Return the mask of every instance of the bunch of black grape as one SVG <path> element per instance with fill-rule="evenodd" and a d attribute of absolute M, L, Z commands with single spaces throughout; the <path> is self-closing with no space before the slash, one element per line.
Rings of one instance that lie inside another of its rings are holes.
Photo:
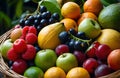
<path fill-rule="evenodd" d="M 88 38 L 85 34 L 84 32 L 77 32 L 73 29 L 71 29 L 67 32 L 68 31 L 64 31 L 59 34 L 59 38 L 62 44 L 67 44 L 68 45 L 71 52 L 73 52 L 75 50 L 82 51 L 80 52 L 85 52 L 88 47 L 89 47 L 92 42 L 92 39 Z"/>
<path fill-rule="evenodd" d="M 45 26 L 59 21 L 60 17 L 58 13 L 57 12 L 53 13 L 52 13 L 49 11 L 48 11 L 46 7 L 41 5 L 39 11 L 39 13 L 28 16 L 25 20 L 25 18 L 20 19 L 19 24 L 21 24 L 19 25 L 23 27 L 26 26 L 35 26 L 38 31 L 38 32 Z"/>

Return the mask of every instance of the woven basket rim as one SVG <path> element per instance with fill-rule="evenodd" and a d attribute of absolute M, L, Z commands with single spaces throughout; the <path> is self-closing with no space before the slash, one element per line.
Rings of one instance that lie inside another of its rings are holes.
<path fill-rule="evenodd" d="M 3 75 L 4 73 L 5 78 L 28 78 L 26 77 L 21 75 L 15 72 L 9 68 L 5 62 L 4 57 L 3 59 L 2 55 L 0 51 L 0 71 Z M 0 46 L 5 40 L 10 38 L 10 34 L 12 30 L 13 32 L 14 28 L 13 28 L 9 30 L 2 35 L 0 37 Z M 98 78 L 120 78 L 120 70 L 118 70 L 110 74 L 100 77 Z"/>

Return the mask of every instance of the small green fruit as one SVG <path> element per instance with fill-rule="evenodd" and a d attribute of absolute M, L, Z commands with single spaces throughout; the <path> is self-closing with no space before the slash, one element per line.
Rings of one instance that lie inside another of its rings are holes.
<path fill-rule="evenodd" d="M 56 62 L 56 66 L 61 68 L 67 73 L 71 68 L 79 66 L 78 65 L 78 63 L 76 57 L 71 53 L 64 53 L 58 57 Z"/>
<path fill-rule="evenodd" d="M 94 38 L 98 37 L 101 32 L 101 30 L 100 26 L 97 21 L 96 21 L 93 19 L 89 18 L 86 18 L 79 24 L 78 29 L 79 33 L 80 31 L 85 32 L 86 35 L 90 38 Z"/>
<path fill-rule="evenodd" d="M 13 46 L 13 44 L 11 39 L 7 39 L 0 47 L 0 51 L 2 55 L 6 60 L 7 58 L 7 53 L 9 49 Z"/>
<path fill-rule="evenodd" d="M 30 78 L 43 78 L 44 77 L 44 73 L 39 67 L 31 66 L 33 67 L 29 67 L 24 73 L 24 76 Z"/>
<path fill-rule="evenodd" d="M 38 52 L 37 53 L 35 58 L 35 62 L 36 66 L 40 67 L 43 71 L 45 71 L 49 68 L 55 66 L 56 61 L 57 57 L 56 52 L 55 54 L 54 50 L 50 49 L 44 49 L 46 50 L 41 50 Z"/>

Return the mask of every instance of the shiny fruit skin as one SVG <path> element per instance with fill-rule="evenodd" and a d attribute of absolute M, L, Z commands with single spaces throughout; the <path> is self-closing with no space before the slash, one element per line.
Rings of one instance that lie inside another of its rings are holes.
<path fill-rule="evenodd" d="M 6 39 L 8 40 L 5 40 L 3 44 L 0 45 L 0 52 L 5 59 L 7 59 L 7 56 L 8 50 L 12 48 L 13 44 L 11 39 Z"/>
<path fill-rule="evenodd" d="M 74 2 L 68 2 L 64 4 L 61 9 L 61 13 L 64 18 L 68 18 L 75 19 L 79 18 L 80 14 L 80 9 L 79 5 Z"/>
<path fill-rule="evenodd" d="M 12 40 L 13 43 L 16 39 L 20 38 L 21 34 L 22 36 L 22 28 L 17 28 L 13 30 L 10 35 L 10 39 Z"/>
<path fill-rule="evenodd" d="M 38 67 L 32 66 L 28 68 L 27 68 L 24 73 L 24 76 L 30 78 L 43 78 L 44 74 L 44 72 Z"/>
<path fill-rule="evenodd" d="M 111 49 L 108 45 L 103 44 L 99 45 L 99 46 L 96 52 L 95 53 L 97 58 L 101 60 L 107 60 L 107 58 L 109 54 L 112 50 Z"/>
<path fill-rule="evenodd" d="M 62 69 L 59 67 L 53 67 L 49 68 L 46 72 L 45 71 L 44 78 L 66 78 L 66 74 L 63 69 Z"/>
<path fill-rule="evenodd" d="M 87 70 L 81 67 L 75 67 L 70 70 L 68 72 L 66 76 L 66 78 L 90 78 L 90 76 Z M 79 74 L 78 75 L 78 73 L 79 73 Z"/>
<path fill-rule="evenodd" d="M 78 66 L 78 62 L 75 56 L 71 53 L 64 53 L 58 57 L 56 61 L 56 66 L 61 68 L 67 73 L 71 68 L 76 67 Z"/>
<path fill-rule="evenodd" d="M 108 56 L 107 60 L 108 64 L 111 68 L 115 70 L 119 70 L 120 68 L 120 49 L 116 49 L 112 51 L 111 52 Z"/>
<path fill-rule="evenodd" d="M 73 53 L 76 57 L 78 62 L 78 65 L 81 66 L 82 66 L 83 63 L 86 59 L 87 58 L 85 54 L 80 51 L 75 50 Z"/>
<path fill-rule="evenodd" d="M 69 18 L 65 18 L 60 21 L 60 22 L 64 23 L 66 30 L 67 31 L 68 31 L 72 28 L 75 29 L 76 33 L 78 30 L 78 26 L 75 20 Z"/>
<path fill-rule="evenodd" d="M 102 10 L 99 15 L 98 18 L 98 20 L 102 28 L 107 29 L 114 29 L 120 32 L 120 20 L 119 22 L 120 18 L 119 19 L 120 15 L 120 3 L 118 2 L 119 3 L 115 3 L 110 5 L 103 9 Z M 108 0 L 106 1 L 110 1 L 112 0 Z M 118 0 L 113 0 L 116 1 Z"/>
<path fill-rule="evenodd" d="M 87 60 L 83 62 L 83 68 L 84 68 L 91 74 L 93 74 L 95 70 L 98 66 L 99 65 L 96 59 L 92 58 L 87 58 L 89 59 L 85 59 Z"/>
<path fill-rule="evenodd" d="M 34 61 L 36 66 L 39 67 L 44 71 L 45 71 L 49 68 L 55 66 L 56 61 L 57 57 L 57 56 L 54 50 L 49 49 L 46 49 L 38 51 L 35 57 Z"/>
<path fill-rule="evenodd" d="M 107 75 L 113 72 L 113 71 L 109 66 L 105 64 L 102 64 L 98 66 L 95 70 L 95 76 L 96 78 Z"/>
<path fill-rule="evenodd" d="M 57 46 L 55 50 L 55 51 L 57 55 L 58 56 L 64 53 L 68 53 L 69 52 L 69 48 L 68 45 L 62 44 L 61 44 Z"/>
<path fill-rule="evenodd" d="M 23 39 L 18 39 L 14 41 L 13 46 L 14 49 L 16 53 L 24 53 L 25 52 L 27 48 L 27 44 L 25 40 Z"/>
<path fill-rule="evenodd" d="M 18 73 L 21 74 L 23 74 L 26 69 L 27 69 L 27 65 L 26 61 L 22 60 L 23 59 L 19 59 L 15 61 L 14 62 L 12 66 L 12 70 L 13 70 Z"/>
<path fill-rule="evenodd" d="M 47 48 L 51 49 L 54 49 L 61 43 L 58 37 L 60 32 L 65 31 L 65 27 L 64 27 L 63 23 L 56 22 L 58 23 L 51 24 L 45 27 L 39 32 L 38 37 L 38 44 L 41 49 L 49 49 Z"/>
<path fill-rule="evenodd" d="M 95 58 L 96 56 L 95 52 L 96 52 L 100 44 L 100 43 L 96 41 L 92 43 L 90 47 L 86 50 L 86 54 L 88 57 Z"/>
<path fill-rule="evenodd" d="M 95 40 L 97 41 L 101 44 L 105 44 L 109 46 L 112 50 L 120 48 L 120 33 L 113 29 L 103 29 L 101 32 L 101 33 L 97 39 Z"/>
<path fill-rule="evenodd" d="M 100 12 L 103 8 L 103 6 L 101 2 L 99 1 L 101 0 L 86 0 L 83 6 L 84 12 L 91 12 L 95 14 L 95 15 L 99 15 Z"/>

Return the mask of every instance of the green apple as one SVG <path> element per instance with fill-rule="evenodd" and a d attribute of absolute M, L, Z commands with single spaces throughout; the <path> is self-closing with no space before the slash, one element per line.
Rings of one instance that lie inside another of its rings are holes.
<path fill-rule="evenodd" d="M 39 67 L 44 71 L 45 71 L 49 68 L 55 66 L 57 58 L 57 56 L 54 50 L 50 49 L 44 49 L 46 50 L 42 50 L 38 51 L 35 57 L 35 65 Z"/>
<path fill-rule="evenodd" d="M 61 68 L 67 73 L 71 68 L 76 67 L 78 66 L 78 62 L 75 56 L 71 53 L 64 53 L 62 54 L 57 58 L 56 62 L 56 66 Z"/>
<path fill-rule="evenodd" d="M 32 66 L 33 67 L 29 67 L 26 71 L 25 69 L 24 75 L 25 77 L 32 78 L 43 78 L 44 76 L 44 72 L 42 71 L 43 70 L 38 67 Z"/>
<path fill-rule="evenodd" d="M 85 32 L 86 36 L 88 36 L 88 37 L 93 39 L 99 36 L 101 32 L 101 28 L 97 21 L 91 18 L 86 18 L 79 24 L 78 29 L 79 33 L 80 31 Z"/>
<path fill-rule="evenodd" d="M 0 51 L 2 55 L 6 60 L 7 58 L 7 53 L 9 49 L 13 46 L 12 40 L 11 39 L 7 39 L 2 45 L 1 43 L 0 50 Z"/>

